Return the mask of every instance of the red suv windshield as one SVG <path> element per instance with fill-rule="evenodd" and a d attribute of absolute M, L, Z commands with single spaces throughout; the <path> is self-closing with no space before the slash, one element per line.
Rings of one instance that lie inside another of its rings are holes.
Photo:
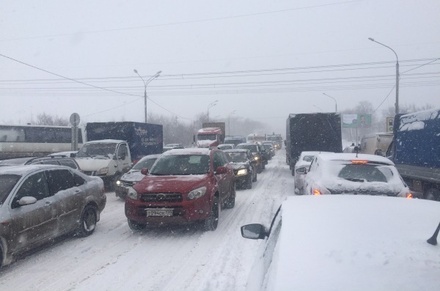
<path fill-rule="evenodd" d="M 155 163 L 150 172 L 150 174 L 155 175 L 196 175 L 205 174 L 209 172 L 209 164 L 210 160 L 208 155 L 167 155 L 162 157 Z"/>

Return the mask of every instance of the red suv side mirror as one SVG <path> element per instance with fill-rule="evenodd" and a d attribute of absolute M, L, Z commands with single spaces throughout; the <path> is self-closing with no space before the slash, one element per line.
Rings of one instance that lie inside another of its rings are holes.
<path fill-rule="evenodd" d="M 215 174 L 225 174 L 229 171 L 228 170 L 227 168 L 223 166 L 219 166 L 218 168 L 217 166 L 217 170 L 216 168 Z"/>
<path fill-rule="evenodd" d="M 143 175 L 148 175 L 149 171 L 148 168 L 143 168 L 142 167 L 141 172 Z"/>

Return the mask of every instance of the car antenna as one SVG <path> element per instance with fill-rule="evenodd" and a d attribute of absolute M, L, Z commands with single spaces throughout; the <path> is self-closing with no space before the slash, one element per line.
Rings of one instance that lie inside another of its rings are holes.
<path fill-rule="evenodd" d="M 434 233 L 433 236 L 428 239 L 427 242 L 432 245 L 437 245 L 437 237 L 440 231 L 440 222 L 438 226 L 437 227 L 437 228 Z"/>

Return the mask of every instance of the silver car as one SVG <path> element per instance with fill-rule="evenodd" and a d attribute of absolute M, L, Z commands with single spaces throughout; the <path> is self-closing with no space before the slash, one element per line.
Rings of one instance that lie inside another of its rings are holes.
<path fill-rule="evenodd" d="M 24 166 L 18 166 L 0 167 L 0 266 L 6 265 L 12 262 L 15 256 L 48 242 L 64 234 L 74 233 L 80 236 L 87 236 L 93 233 L 106 203 L 103 181 L 98 177 L 87 176 L 78 171 L 65 166 L 47 165 L 28 165 Z"/>
<path fill-rule="evenodd" d="M 126 173 L 122 175 L 120 179 L 116 181 L 115 193 L 117 197 L 123 198 L 124 200 L 128 192 L 129 187 L 131 187 L 136 183 L 140 181 L 145 175 L 141 173 L 142 168 L 150 169 L 158 158 L 162 155 L 160 154 L 153 154 L 145 156 L 141 159 Z"/>

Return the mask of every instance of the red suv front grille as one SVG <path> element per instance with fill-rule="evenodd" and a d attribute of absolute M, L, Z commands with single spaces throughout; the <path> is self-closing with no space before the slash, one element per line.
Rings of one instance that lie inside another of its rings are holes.
<path fill-rule="evenodd" d="M 143 202 L 181 202 L 183 201 L 182 194 L 178 193 L 154 193 L 150 194 L 142 194 L 140 200 Z"/>

